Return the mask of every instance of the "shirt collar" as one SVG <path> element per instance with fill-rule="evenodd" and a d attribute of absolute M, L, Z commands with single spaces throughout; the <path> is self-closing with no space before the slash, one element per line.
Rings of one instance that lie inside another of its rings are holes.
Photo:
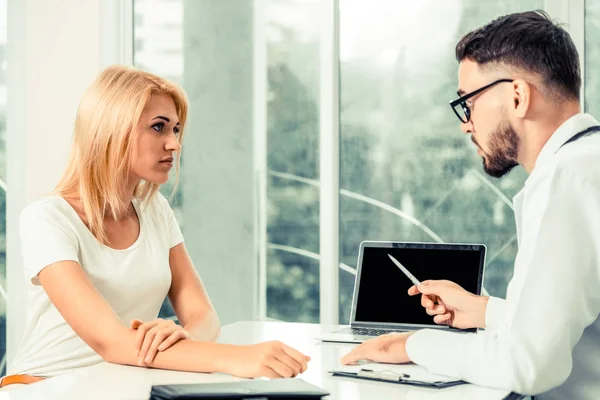
<path fill-rule="evenodd" d="M 543 147 L 537 158 L 534 168 L 525 181 L 522 188 L 513 198 L 513 204 L 515 208 L 519 201 L 519 198 L 523 196 L 526 188 L 531 179 L 531 176 L 535 174 L 535 171 L 542 169 L 545 164 L 551 162 L 557 150 L 575 135 L 589 128 L 600 124 L 595 118 L 588 114 L 579 113 L 574 115 L 561 124 L 551 136 Z"/>
<path fill-rule="evenodd" d="M 551 135 L 538 156 L 534 168 L 534 170 L 550 161 L 558 149 L 576 134 L 585 130 L 591 127 L 600 124 L 592 116 L 588 114 L 579 113 L 574 115 L 561 124 L 555 132 Z"/>

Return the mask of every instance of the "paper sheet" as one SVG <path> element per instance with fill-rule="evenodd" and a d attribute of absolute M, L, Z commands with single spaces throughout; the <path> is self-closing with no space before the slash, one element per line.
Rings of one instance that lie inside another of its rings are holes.
<path fill-rule="evenodd" d="M 346 366 L 346 364 L 335 369 L 337 371 L 353 373 L 357 373 L 362 369 L 366 369 L 378 372 L 386 371 L 386 373 L 400 375 L 405 374 L 410 376 L 404 379 L 410 380 L 414 380 L 426 382 L 450 382 L 460 380 L 455 378 L 434 374 L 429 372 L 424 368 L 418 365 L 412 363 L 408 364 L 393 364 L 371 363 L 365 363 L 363 364 Z"/>

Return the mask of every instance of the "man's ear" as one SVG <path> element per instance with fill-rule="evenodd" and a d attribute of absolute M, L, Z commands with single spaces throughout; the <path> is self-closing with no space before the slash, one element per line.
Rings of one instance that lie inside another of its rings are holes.
<path fill-rule="evenodd" d="M 513 92 L 513 99 L 512 97 L 513 105 L 513 109 L 516 114 L 517 118 L 524 118 L 526 115 L 530 104 L 531 96 L 531 88 L 530 84 L 525 81 L 521 79 L 515 79 L 512 84 Z"/>

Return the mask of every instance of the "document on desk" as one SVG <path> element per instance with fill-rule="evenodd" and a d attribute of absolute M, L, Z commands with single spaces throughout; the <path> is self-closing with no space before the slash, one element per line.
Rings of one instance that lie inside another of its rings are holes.
<path fill-rule="evenodd" d="M 389 382 L 441 388 L 465 384 L 466 382 L 450 377 L 435 374 L 428 372 L 425 368 L 412 363 L 404 364 L 365 363 L 360 365 L 342 366 L 329 372 L 336 376 L 340 376 Z"/>

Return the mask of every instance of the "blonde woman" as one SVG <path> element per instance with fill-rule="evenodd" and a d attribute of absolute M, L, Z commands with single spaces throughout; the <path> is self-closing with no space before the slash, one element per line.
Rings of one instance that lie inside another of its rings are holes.
<path fill-rule="evenodd" d="M 269 342 L 245 346 L 214 344 L 220 330 L 219 320 L 185 247 L 180 229 L 166 199 L 158 193 L 159 186 L 166 182 L 173 166 L 178 166 L 187 112 L 187 101 L 181 89 L 160 77 L 130 67 L 114 66 L 102 72 L 83 97 L 76 118 L 73 149 L 67 168 L 53 195 L 31 204 L 22 211 L 20 226 L 24 268 L 28 284 L 28 323 L 17 354 L 0 386 L 30 383 L 104 361 L 137 366 L 197 372 L 223 372 L 242 377 L 292 377 L 306 370 L 308 357 L 280 342 Z M 170 300 L 181 325 L 156 318 L 166 295 Z"/>

